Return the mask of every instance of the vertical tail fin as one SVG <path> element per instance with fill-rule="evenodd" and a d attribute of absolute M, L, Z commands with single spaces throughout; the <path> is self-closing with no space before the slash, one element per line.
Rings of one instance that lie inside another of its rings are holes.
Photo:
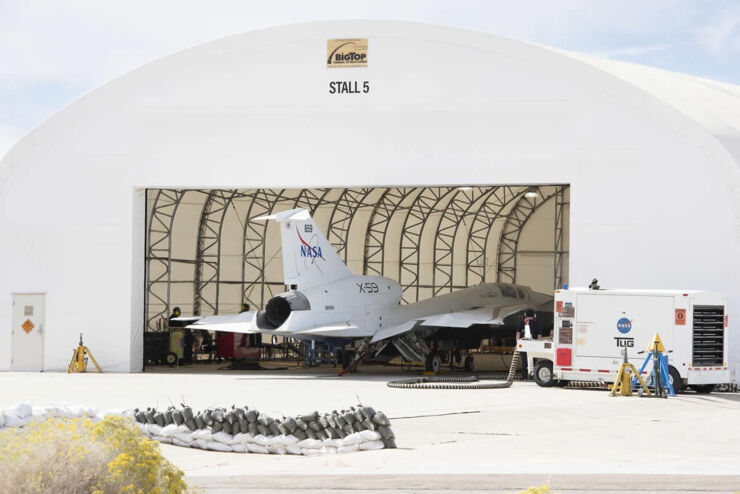
<path fill-rule="evenodd" d="M 280 223 L 284 277 L 285 285 L 297 285 L 300 290 L 323 284 L 347 277 L 351 275 L 349 270 L 320 230 L 306 209 L 294 209 L 255 219 L 260 220 L 274 220 Z"/>

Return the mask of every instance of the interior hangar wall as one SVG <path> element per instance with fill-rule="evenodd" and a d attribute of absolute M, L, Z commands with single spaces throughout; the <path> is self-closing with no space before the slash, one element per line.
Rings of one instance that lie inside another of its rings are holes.
<path fill-rule="evenodd" d="M 126 74 L 75 102 L 22 139 L 3 159 L 0 174 L 0 369 L 10 368 L 11 293 L 23 291 L 47 292 L 45 369 L 64 370 L 80 331 L 105 371 L 140 371 L 143 291 L 143 209 L 137 195 L 143 188 L 324 187 L 491 183 L 570 183 L 570 282 L 582 286 L 596 275 L 604 286 L 713 289 L 731 296 L 730 320 L 738 307 L 738 165 L 718 140 L 695 121 L 619 79 L 552 50 L 476 33 L 411 23 L 354 21 L 304 24 L 249 33 L 186 50 Z M 367 68 L 326 68 L 326 39 L 367 37 L 370 44 Z M 368 94 L 329 94 L 329 81 L 370 81 Z M 732 344 L 737 365 L 738 337 Z"/>

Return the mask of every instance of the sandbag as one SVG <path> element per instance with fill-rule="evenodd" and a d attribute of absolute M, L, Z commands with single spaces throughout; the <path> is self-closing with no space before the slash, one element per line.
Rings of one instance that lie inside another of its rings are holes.
<path fill-rule="evenodd" d="M 300 455 L 302 454 L 302 450 L 296 445 L 298 444 L 292 444 L 286 447 L 286 449 L 287 453 L 293 455 Z"/>
<path fill-rule="evenodd" d="M 268 447 L 271 443 L 271 442 L 266 436 L 262 434 L 259 434 L 253 437 L 252 443 L 257 444 L 261 446 Z"/>
<path fill-rule="evenodd" d="M 210 441 L 212 438 L 212 434 L 210 430 L 208 429 L 202 429 L 192 432 L 192 436 L 194 440 L 201 440 Z"/>
<path fill-rule="evenodd" d="M 388 439 L 393 438 L 395 437 L 390 427 L 382 426 L 377 427 L 377 432 L 380 433 L 383 439 Z"/>
<path fill-rule="evenodd" d="M 211 441 L 207 443 L 207 447 L 209 450 L 225 452 L 231 452 L 231 446 L 217 441 Z"/>
<path fill-rule="evenodd" d="M 336 449 L 342 446 L 342 444 L 341 440 L 335 439 L 327 439 L 323 441 L 323 445 L 326 447 L 332 447 Z"/>
<path fill-rule="evenodd" d="M 253 453 L 269 454 L 269 453 L 268 449 L 264 446 L 255 443 L 249 442 L 251 443 L 247 443 L 247 447 L 250 452 Z"/>
<path fill-rule="evenodd" d="M 394 438 L 390 438 L 388 439 L 384 439 L 382 440 L 386 448 L 393 449 L 397 448 Z"/>
<path fill-rule="evenodd" d="M 158 442 L 167 444 L 171 444 L 172 442 L 171 438 L 162 436 L 160 435 L 152 435 L 151 439 Z"/>
<path fill-rule="evenodd" d="M 378 412 L 373 416 L 372 421 L 378 425 L 383 426 L 390 426 L 390 422 L 384 413 L 380 412 Z"/>
<path fill-rule="evenodd" d="M 321 450 L 319 449 L 305 449 L 301 451 L 303 451 L 303 455 L 308 456 L 317 455 L 321 454 Z"/>
<path fill-rule="evenodd" d="M 375 431 L 368 430 L 364 430 L 359 433 L 362 439 L 362 441 L 376 441 L 381 439 L 382 437 L 380 433 Z"/>
<path fill-rule="evenodd" d="M 172 444 L 176 446 L 184 447 L 188 447 L 188 448 L 192 446 L 192 442 L 186 442 L 179 440 L 176 436 L 171 438 Z"/>
<path fill-rule="evenodd" d="M 233 434 L 233 430 L 232 425 L 228 421 L 224 421 L 222 424 L 223 431 L 228 434 L 231 435 Z"/>
<path fill-rule="evenodd" d="M 249 435 L 242 433 L 238 433 L 232 436 L 231 445 L 238 444 L 242 444 L 248 442 Z"/>
<path fill-rule="evenodd" d="M 324 446 L 319 450 L 324 454 L 336 454 L 338 450 L 338 448 L 329 446 Z"/>
<path fill-rule="evenodd" d="M 147 426 L 147 430 L 151 436 L 161 436 L 162 429 L 163 428 L 156 424 L 148 424 Z"/>
<path fill-rule="evenodd" d="M 348 446 L 343 446 L 337 449 L 337 452 L 342 454 L 347 453 L 358 451 L 359 451 L 359 444 L 355 443 L 356 444 L 346 445 Z"/>
<path fill-rule="evenodd" d="M 173 442 L 174 444 L 175 439 L 180 442 L 183 443 L 190 445 L 194 442 L 194 438 L 192 437 L 192 433 L 188 431 L 189 432 L 183 433 L 184 432 L 179 432 L 172 436 Z"/>
<path fill-rule="evenodd" d="M 276 444 L 271 444 L 268 448 L 269 453 L 272 454 L 277 454 L 282 455 L 287 454 L 287 450 L 284 446 Z"/>
<path fill-rule="evenodd" d="M 382 440 L 373 440 L 369 441 L 366 441 L 359 444 L 359 448 L 363 451 L 366 450 L 376 450 L 383 449 L 385 446 Z"/>
<path fill-rule="evenodd" d="M 23 427 L 32 421 L 32 416 L 20 417 L 12 413 L 7 413 L 6 411 L 5 416 L 5 427 Z"/>
<path fill-rule="evenodd" d="M 208 448 L 208 443 L 206 440 L 200 439 L 195 439 L 193 442 L 193 447 L 195 447 L 203 450 L 207 450 Z"/>
<path fill-rule="evenodd" d="M 244 453 L 248 452 L 247 445 L 244 443 L 235 443 L 230 446 L 232 451 L 238 453 Z"/>
<path fill-rule="evenodd" d="M 313 439 L 306 439 L 297 443 L 298 446 L 302 449 L 319 449 L 323 446 L 323 442 L 319 440 Z"/>
<path fill-rule="evenodd" d="M 171 424 L 162 428 L 161 433 L 161 435 L 167 437 L 171 437 L 178 433 L 178 428 L 175 424 Z"/>
<path fill-rule="evenodd" d="M 33 410 L 30 402 L 26 401 L 17 403 L 3 410 L 4 413 L 8 413 L 13 415 L 19 418 L 24 418 L 32 415 Z"/>
<path fill-rule="evenodd" d="M 232 444 L 233 436 L 223 431 L 215 433 L 212 436 L 212 441 L 215 441 L 220 442 L 223 444 L 230 445 Z"/>
<path fill-rule="evenodd" d="M 360 433 L 353 433 L 348 435 L 343 439 L 341 441 L 342 447 L 360 443 L 362 440 Z"/>

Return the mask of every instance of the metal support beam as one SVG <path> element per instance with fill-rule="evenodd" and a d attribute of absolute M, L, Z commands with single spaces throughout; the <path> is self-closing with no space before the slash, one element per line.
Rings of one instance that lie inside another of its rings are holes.
<path fill-rule="evenodd" d="M 221 243 L 221 236 L 224 220 L 228 207 L 238 191 L 234 190 L 210 190 L 200 217 L 197 249 L 196 254 L 196 266 L 194 282 L 194 294 L 193 311 L 194 315 L 201 315 L 202 304 L 206 304 L 208 311 L 212 314 L 218 314 Z M 216 293 L 209 293 L 207 289 L 212 283 Z"/>
<path fill-rule="evenodd" d="M 564 282 L 563 263 L 563 257 L 565 252 L 564 247 L 564 210 L 566 206 L 564 198 L 565 188 L 561 187 L 557 191 L 555 195 L 554 230 L 553 255 L 553 281 L 555 290 L 561 288 Z"/>
<path fill-rule="evenodd" d="M 177 211 L 185 192 L 181 190 L 173 190 L 161 189 L 155 192 L 147 190 L 147 199 L 151 193 L 155 195 L 148 223 L 146 261 L 146 295 L 145 300 L 146 328 L 152 330 L 156 328 L 156 324 L 160 317 L 169 315 L 171 294 L 170 288 L 171 282 L 172 250 L 172 228 Z M 165 285 L 163 291 L 160 285 Z"/>

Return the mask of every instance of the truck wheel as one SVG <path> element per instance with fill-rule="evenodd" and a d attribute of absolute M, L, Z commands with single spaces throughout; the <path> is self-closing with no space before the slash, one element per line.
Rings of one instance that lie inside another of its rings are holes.
<path fill-rule="evenodd" d="M 177 365 L 178 361 L 177 354 L 173 352 L 168 352 L 165 357 L 165 361 L 169 367 L 173 367 Z"/>
<path fill-rule="evenodd" d="M 553 375 L 553 365 L 551 361 L 547 360 L 543 360 L 538 362 L 535 368 L 534 377 L 535 381 L 539 386 L 544 387 L 548 387 L 552 386 L 555 382 Z"/>
<path fill-rule="evenodd" d="M 715 385 L 713 384 L 708 384 L 706 385 L 695 385 L 690 387 L 697 393 L 700 394 L 708 394 L 715 390 Z"/>
<path fill-rule="evenodd" d="M 441 363 L 439 356 L 430 353 L 425 360 L 425 370 L 431 372 L 438 373 L 440 369 Z"/>
<path fill-rule="evenodd" d="M 473 355 L 467 355 L 464 362 L 464 367 L 466 371 L 471 372 L 474 370 L 474 359 Z"/>
<path fill-rule="evenodd" d="M 675 393 L 677 394 L 681 392 L 683 387 L 681 378 L 679 372 L 673 366 L 669 366 L 669 381 L 673 388 Z"/>

